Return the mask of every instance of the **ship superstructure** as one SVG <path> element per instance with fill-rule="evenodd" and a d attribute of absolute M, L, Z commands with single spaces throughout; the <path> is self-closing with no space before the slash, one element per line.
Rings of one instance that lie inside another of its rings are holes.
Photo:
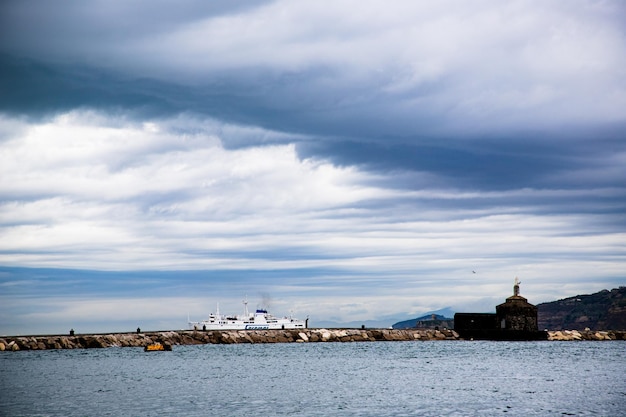
<path fill-rule="evenodd" d="M 219 313 L 219 304 L 215 313 L 211 313 L 207 319 L 197 322 L 189 321 L 189 328 L 197 330 L 256 330 L 279 329 L 291 329 L 306 328 L 308 320 L 301 320 L 291 317 L 276 317 L 271 314 L 265 309 L 256 309 L 255 313 L 250 313 L 247 306 L 248 302 L 246 298 L 243 300 L 244 308 L 244 315 L 223 315 Z"/>

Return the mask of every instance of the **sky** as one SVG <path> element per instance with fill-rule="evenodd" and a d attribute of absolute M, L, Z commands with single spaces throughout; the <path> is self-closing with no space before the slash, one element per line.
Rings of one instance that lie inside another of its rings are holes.
<path fill-rule="evenodd" d="M 256 1 L 90 1 L 7 0 L 0 3 L 0 334 L 41 334 L 149 329 L 178 329 L 213 312 L 238 313 L 246 296 L 252 307 L 265 307 L 278 316 L 309 317 L 311 326 L 377 321 L 389 324 L 446 307 L 458 312 L 489 312 L 511 295 L 514 277 L 521 279 L 521 294 L 534 304 L 626 285 L 626 2 L 597 0 L 507 1 Z"/>

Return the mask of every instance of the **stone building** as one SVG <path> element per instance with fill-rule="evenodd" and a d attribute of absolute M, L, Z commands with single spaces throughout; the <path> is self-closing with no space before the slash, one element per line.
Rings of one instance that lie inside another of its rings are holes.
<path fill-rule="evenodd" d="M 515 277 L 514 290 L 514 294 L 506 299 L 505 303 L 496 306 L 496 318 L 501 330 L 527 331 L 534 332 L 538 331 L 538 311 L 537 307 L 527 302 L 527 299 L 519 295 L 519 280 Z"/>
<path fill-rule="evenodd" d="M 456 313 L 454 317 L 454 329 L 462 337 L 466 339 L 516 340 L 547 340 L 547 333 L 543 331 L 538 331 L 538 312 L 537 307 L 531 304 L 519 294 L 519 280 L 515 277 L 513 296 L 507 298 L 505 302 L 496 307 L 496 313 Z"/>

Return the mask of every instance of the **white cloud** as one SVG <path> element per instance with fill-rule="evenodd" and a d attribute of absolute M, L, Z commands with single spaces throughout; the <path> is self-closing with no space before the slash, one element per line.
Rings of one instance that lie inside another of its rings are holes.
<path fill-rule="evenodd" d="M 18 134 L 0 145 L 0 191 L 4 197 L 1 204 L 0 263 L 15 266 L 48 266 L 105 269 L 283 268 L 332 267 L 347 271 L 364 270 L 403 281 L 410 270 L 435 277 L 447 271 L 456 273 L 475 268 L 474 262 L 486 262 L 489 267 L 505 274 L 499 258 L 512 265 L 534 259 L 538 262 L 576 262 L 620 254 L 621 232 L 594 222 L 585 214 L 543 215 L 533 213 L 533 204 L 547 198 L 581 198 L 610 196 L 620 190 L 512 190 L 504 192 L 462 192 L 452 189 L 394 190 L 368 185 L 379 178 L 353 167 L 341 168 L 322 161 L 298 159 L 292 144 L 226 150 L 220 145 L 223 132 L 246 132 L 246 128 L 226 127 L 216 132 L 213 125 L 194 135 L 172 133 L 174 121 L 114 124 L 102 114 L 71 112 L 48 122 L 20 129 Z M 455 202 L 448 210 L 428 206 L 430 199 Z M 487 201 L 473 209 L 464 209 L 465 204 Z M 521 207 L 506 201 L 517 202 L 528 200 Z"/>
<path fill-rule="evenodd" d="M 125 125 L 111 128 L 90 113 L 71 112 L 47 123 L 36 125 L 2 144 L 0 188 L 6 200 L 1 206 L 5 226 L 2 232 L 3 249 L 22 252 L 31 260 L 33 251 L 41 251 L 41 263 L 47 264 L 57 258 L 67 262 L 68 253 L 92 253 L 100 266 L 146 267 L 145 263 L 131 266 L 150 252 L 156 265 L 170 264 L 162 258 L 164 252 L 175 258 L 187 249 L 232 250 L 282 246 L 270 243 L 270 237 L 307 227 L 299 224 L 307 212 L 355 204 L 362 200 L 379 198 L 387 193 L 362 184 L 368 176 L 351 168 L 340 168 L 310 160 L 301 161 L 296 156 L 293 144 L 234 150 L 225 150 L 216 137 L 206 133 L 191 137 L 164 132 L 153 122 L 141 126 Z M 8 264 L 19 255 L 12 254 L 2 258 Z M 63 255 L 46 253 L 53 248 L 64 251 Z M 188 266 L 205 265 L 207 261 L 199 259 Z M 106 260 L 114 254 L 117 262 Z M 74 266 L 86 264 L 69 261 Z"/>

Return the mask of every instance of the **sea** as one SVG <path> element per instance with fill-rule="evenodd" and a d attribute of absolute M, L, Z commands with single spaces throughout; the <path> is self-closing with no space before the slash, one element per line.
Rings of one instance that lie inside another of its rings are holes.
<path fill-rule="evenodd" d="M 145 352 L 140 348 L 120 348 L 0 352 L 0 416 L 313 416 L 626 416 L 626 341 L 575 342 L 414 341 L 407 342 L 305 343 L 174 346 L 172 352 Z"/>

